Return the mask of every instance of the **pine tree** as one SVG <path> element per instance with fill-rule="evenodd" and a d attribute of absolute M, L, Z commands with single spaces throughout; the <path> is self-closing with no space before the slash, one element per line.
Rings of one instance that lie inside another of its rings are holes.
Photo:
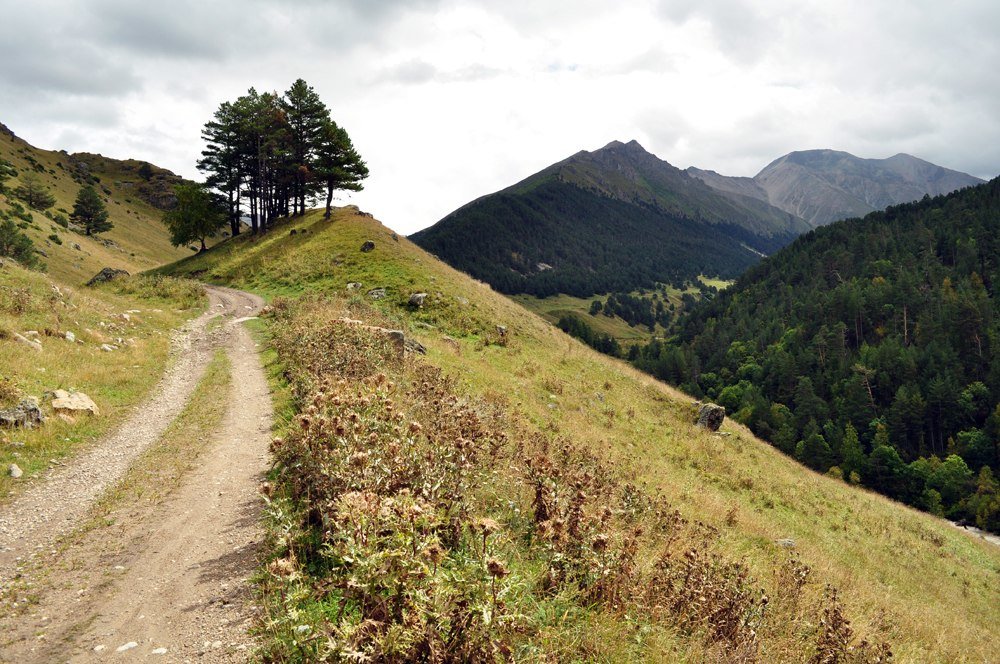
<path fill-rule="evenodd" d="M 276 217 L 304 213 L 308 201 L 326 187 L 328 217 L 333 193 L 337 189 L 361 190 L 361 182 L 368 174 L 367 168 L 354 148 L 346 132 L 333 122 L 326 106 L 311 87 L 299 78 L 285 94 L 259 93 L 252 88 L 234 101 L 221 104 L 201 133 L 207 144 L 197 167 L 207 174 L 206 184 L 223 195 L 228 204 L 229 221 L 233 235 L 239 234 L 244 200 L 247 204 L 252 232 L 266 231 Z"/>
<path fill-rule="evenodd" d="M 845 476 L 849 478 L 852 473 L 856 473 L 860 476 L 865 476 L 867 469 L 867 457 L 862 448 L 855 428 L 849 422 L 845 427 L 843 440 L 841 446 L 841 456 L 842 460 L 841 467 Z"/>
<path fill-rule="evenodd" d="M 93 186 L 87 185 L 79 190 L 70 219 L 84 228 L 85 234 L 88 236 L 108 231 L 114 227 L 109 219 L 107 210 L 99 195 Z"/>
<path fill-rule="evenodd" d="M 33 243 L 29 237 L 20 230 L 12 219 L 0 218 L 0 256 L 13 258 L 25 267 L 35 267 L 38 261 Z"/>
<path fill-rule="evenodd" d="M 290 165 L 294 182 L 293 199 L 293 214 L 304 214 L 307 196 L 315 191 L 314 180 L 317 160 L 323 148 L 324 128 L 330 120 L 329 110 L 312 88 L 300 77 L 286 92 L 281 102 L 289 128 L 288 132 L 291 155 Z"/>
<path fill-rule="evenodd" d="M 199 170 L 208 173 L 206 185 L 219 191 L 226 197 L 228 205 L 228 216 L 231 234 L 235 237 L 240 233 L 242 212 L 241 199 L 243 179 L 241 171 L 241 128 L 240 117 L 231 102 L 223 102 L 215 113 L 212 120 L 206 123 L 201 135 L 207 145 L 197 166 Z"/>
<path fill-rule="evenodd" d="M 368 177 L 369 172 L 367 166 L 355 149 L 346 131 L 331 120 L 324 126 L 323 142 L 317 169 L 318 174 L 324 179 L 327 189 L 326 209 L 325 216 L 330 217 L 333 192 L 337 190 L 359 191 L 363 189 L 361 181 Z"/>
<path fill-rule="evenodd" d="M 174 187 L 177 198 L 177 206 L 165 214 L 163 220 L 170 232 L 172 244 L 177 247 L 195 241 L 200 241 L 200 251 L 207 250 L 205 240 L 220 230 L 226 223 L 227 219 L 220 205 L 202 185 L 194 184 L 181 184 Z"/>
<path fill-rule="evenodd" d="M 803 434 L 804 438 L 797 443 L 795 453 L 797 459 L 811 468 L 820 472 L 828 470 L 832 463 L 832 454 L 828 443 L 820 433 L 815 421 L 811 420 L 807 425 Z"/>
<path fill-rule="evenodd" d="M 21 183 L 14 191 L 14 195 L 23 201 L 33 209 L 41 211 L 45 210 L 53 206 L 57 202 L 55 198 L 42 183 L 40 179 L 33 173 L 28 173 L 23 176 Z"/>

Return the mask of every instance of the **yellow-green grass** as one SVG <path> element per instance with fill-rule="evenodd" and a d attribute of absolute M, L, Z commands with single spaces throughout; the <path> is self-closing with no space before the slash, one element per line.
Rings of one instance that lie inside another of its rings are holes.
<path fill-rule="evenodd" d="M 21 268 L 6 259 L 0 271 L 0 374 L 6 386 L 4 408 L 13 405 L 23 396 L 39 397 L 48 418 L 44 425 L 30 430 L 16 429 L 0 430 L 0 500 L 28 482 L 52 461 L 58 461 L 120 423 L 131 407 L 148 394 L 168 362 L 171 330 L 203 307 L 201 288 L 189 282 L 134 277 L 102 288 L 72 288 L 56 284 L 42 273 Z M 102 411 L 98 417 L 78 416 L 71 422 L 52 415 L 44 395 L 54 389 L 77 390 L 90 396 Z M 38 331 L 43 351 L 36 352 L 13 337 L 29 331 Z M 14 462 L 25 472 L 22 478 L 14 481 L 5 470 Z M 104 342 L 118 347 L 110 352 L 100 350 Z M 66 340 L 66 331 L 74 333 L 76 342 Z"/>
<path fill-rule="evenodd" d="M 182 411 L 161 435 L 160 439 L 131 465 L 125 477 L 99 499 L 91 514 L 96 523 L 107 524 L 117 509 L 142 503 L 157 504 L 173 490 L 211 441 L 211 436 L 218 428 L 232 400 L 218 397 L 231 391 L 231 362 L 224 350 L 217 350 L 190 399 Z"/>
<path fill-rule="evenodd" d="M 343 295 L 349 308 L 355 295 L 346 290 L 347 282 L 363 282 L 362 293 L 375 286 L 387 287 L 388 297 L 376 303 L 388 319 L 415 336 L 428 347 L 428 360 L 458 379 L 463 390 L 507 402 L 535 424 L 597 452 L 637 479 L 649 492 L 662 494 L 691 520 L 700 520 L 719 528 L 729 555 L 745 560 L 761 584 L 771 584 L 789 553 L 775 540 L 793 538 L 796 552 L 814 569 L 806 593 L 818 602 L 826 582 L 837 587 L 858 632 L 890 641 L 899 661 L 989 661 L 996 656 L 996 631 L 1000 621 L 1000 548 L 973 538 L 944 521 L 836 480 L 815 474 L 731 422 L 724 427 L 729 436 L 717 436 L 692 427 L 690 398 L 617 360 L 600 355 L 553 328 L 540 317 L 443 264 L 374 221 L 344 209 L 325 222 L 317 212 L 281 226 L 263 238 L 234 240 L 170 268 L 174 273 L 197 272 L 205 278 L 256 290 L 269 297 L 319 291 Z M 763 659 L 783 659 L 803 649 L 787 640 L 813 638 L 817 625 L 800 624 L 765 641 Z M 411 292 L 431 292 L 423 308 L 413 312 L 404 304 Z M 507 346 L 496 345 L 496 324 L 509 328 Z M 373 253 L 360 253 L 361 243 L 370 239 L 377 243 Z"/>
<path fill-rule="evenodd" d="M 607 299 L 607 294 L 590 298 L 581 298 L 563 294 L 541 298 L 530 295 L 516 295 L 511 297 L 514 301 L 554 324 L 564 315 L 577 316 L 596 332 L 609 335 L 621 342 L 636 342 L 648 340 L 652 334 L 646 326 L 631 326 L 624 320 L 617 316 L 611 317 L 601 314 L 592 317 L 589 313 L 592 302 L 597 299 L 604 303 Z M 662 332 L 658 325 L 657 330 Z"/>
<path fill-rule="evenodd" d="M 189 247 L 172 247 L 166 228 L 161 220 L 164 213 L 142 200 L 135 191 L 139 178 L 135 172 L 126 172 L 121 167 L 121 162 L 101 159 L 94 161 L 100 168 L 91 172 L 101 180 L 97 186 L 115 228 L 96 237 L 89 237 L 63 228 L 40 212 L 32 210 L 33 223 L 24 230 L 38 247 L 48 255 L 41 258 L 48 273 L 61 282 L 75 285 L 87 280 L 103 267 L 107 266 L 134 272 L 146 270 L 191 254 Z M 80 186 L 72 177 L 71 157 L 65 153 L 36 148 L 0 130 L 0 158 L 12 163 L 19 175 L 7 181 L 8 195 L 0 194 L 0 209 L 11 209 L 8 200 L 16 200 L 9 192 L 15 190 L 27 173 L 34 173 L 56 199 L 56 204 L 48 212 L 69 217 Z M 54 234 L 63 242 L 59 245 L 48 238 Z M 112 241 L 116 246 L 109 247 L 102 244 L 104 239 Z M 43 170 L 36 170 L 30 160 L 39 164 Z M 111 191 L 110 196 L 102 191 L 105 186 Z"/>
<path fill-rule="evenodd" d="M 630 326 L 628 322 L 617 316 L 607 316 L 602 313 L 595 316 L 589 314 L 594 299 L 606 304 L 609 294 L 602 294 L 584 298 L 563 294 L 541 298 L 526 294 L 512 295 L 511 299 L 550 322 L 555 323 L 564 315 L 575 315 L 584 321 L 596 332 L 608 335 L 625 344 L 647 341 L 654 336 L 661 336 L 666 332 L 659 324 L 652 333 L 645 325 Z M 687 292 L 700 298 L 700 292 L 697 288 L 691 287 L 681 290 L 669 285 L 661 285 L 658 290 L 667 305 L 672 304 L 678 309 L 683 307 L 681 296 Z M 708 277 L 702 275 L 697 278 L 701 283 L 722 290 L 731 285 L 732 281 Z M 633 291 L 630 295 L 641 296 L 641 292 Z"/>
<path fill-rule="evenodd" d="M 733 284 L 734 280 L 727 280 L 700 275 L 698 278 L 701 282 L 707 286 L 714 287 L 720 290 L 727 288 Z"/>

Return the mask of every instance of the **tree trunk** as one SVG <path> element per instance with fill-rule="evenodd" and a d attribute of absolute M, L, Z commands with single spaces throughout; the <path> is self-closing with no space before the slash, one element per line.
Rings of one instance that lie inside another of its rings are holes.
<path fill-rule="evenodd" d="M 333 191 L 332 181 L 328 181 L 327 186 L 327 190 L 326 209 L 325 213 L 324 218 L 329 219 L 331 216 L 331 205 L 332 201 Z"/>
<path fill-rule="evenodd" d="M 207 248 L 207 247 L 205 243 L 205 238 L 203 237 L 201 238 L 200 239 L 200 248 L 198 253 L 206 252 Z"/>

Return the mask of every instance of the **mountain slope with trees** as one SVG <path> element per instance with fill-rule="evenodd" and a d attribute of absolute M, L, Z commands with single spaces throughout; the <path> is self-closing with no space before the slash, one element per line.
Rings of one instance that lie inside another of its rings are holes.
<path fill-rule="evenodd" d="M 625 144 L 616 141 L 595 152 L 582 151 L 507 189 L 471 202 L 411 239 L 455 266 L 507 293 L 529 293 L 542 296 L 560 292 L 582 297 L 613 291 L 626 292 L 658 282 L 680 283 L 702 274 L 730 278 L 808 228 L 801 220 L 748 196 L 718 192 L 644 150 L 636 141 Z"/>
<path fill-rule="evenodd" d="M 695 308 L 681 325 L 678 344 L 653 342 L 635 359 L 639 367 L 715 400 L 761 436 L 818 471 L 829 472 L 921 508 L 1000 532 L 1000 491 L 996 480 L 1000 466 L 1000 318 L 995 311 L 996 290 L 1000 282 L 1000 178 L 986 184 L 838 223 L 815 230 L 750 270 L 713 300 Z"/>
<path fill-rule="evenodd" d="M 21 265 L 42 267 L 61 282 L 72 284 L 83 282 L 105 266 L 137 272 L 179 259 L 191 252 L 186 246 L 174 248 L 160 219 L 164 211 L 176 204 L 173 187 L 186 181 L 169 171 L 139 160 L 119 160 L 96 154 L 46 150 L 34 147 L 0 123 L 0 255 L 13 255 Z M 80 195 L 85 197 L 78 219 L 73 218 Z"/>

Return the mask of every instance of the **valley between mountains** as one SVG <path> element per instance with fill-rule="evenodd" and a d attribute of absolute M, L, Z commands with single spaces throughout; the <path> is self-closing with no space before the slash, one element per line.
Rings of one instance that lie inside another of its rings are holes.
<path fill-rule="evenodd" d="M 243 178 L 215 182 L 234 191 L 215 211 L 207 251 L 176 250 L 160 220 L 130 193 L 168 174 L 130 162 L 87 161 L 84 170 L 9 137 L 5 157 L 23 194 L 23 173 L 35 173 L 56 200 L 44 212 L 26 205 L 11 185 L 0 210 L 24 238 L 0 266 L 0 407 L 38 419 L 0 430 L 0 575 L 0 661 L 529 662 L 980 662 L 993 660 L 1000 613 L 1000 547 L 940 517 L 957 510 L 992 523 L 996 336 L 990 295 L 998 273 L 991 237 L 1000 209 L 996 181 L 813 229 L 815 223 L 753 195 L 750 182 L 711 184 L 650 155 L 633 141 L 575 155 L 495 195 L 474 201 L 410 241 L 354 205 L 307 210 L 306 199 L 333 190 L 337 159 L 351 161 L 345 132 L 325 124 L 326 182 L 271 155 L 274 179 L 255 183 L 251 227 L 241 222 Z M 600 336 L 579 341 L 518 302 L 544 294 L 611 331 L 632 315 L 656 337 L 635 354 L 596 352 Z M 94 187 L 117 214 L 115 247 L 60 221 L 76 188 Z M 916 397 L 931 369 L 956 385 L 950 438 Z M 295 109 L 299 81 L 282 97 L 250 93 L 222 111 Z M 911 160 L 857 166 L 892 179 L 930 175 Z M 699 404 L 693 394 L 728 404 L 719 430 L 696 425 Z M 833 161 L 844 174 L 854 160 L 794 153 L 777 166 L 816 169 Z M 65 411 L 55 391 L 92 397 L 91 412 Z M 106 273 L 102 283 L 81 284 L 104 260 L 136 274 Z M 756 306 L 768 307 L 766 343 L 755 346 Z M 866 488 L 871 480 L 901 491 L 908 505 Z M 149 254 L 117 249 L 139 236 L 149 237 Z M 986 467 L 977 477 L 960 469 L 967 457 Z M 823 294 L 795 300 L 793 283 Z M 772 427 L 767 441 L 741 422 Z M 811 391 L 792 379 L 809 370 Z M 561 241 L 574 228 L 591 235 Z M 465 242 L 479 241 L 475 263 Z M 224 167 L 221 142 L 211 154 Z M 907 409 L 892 406 L 901 389 Z"/>

